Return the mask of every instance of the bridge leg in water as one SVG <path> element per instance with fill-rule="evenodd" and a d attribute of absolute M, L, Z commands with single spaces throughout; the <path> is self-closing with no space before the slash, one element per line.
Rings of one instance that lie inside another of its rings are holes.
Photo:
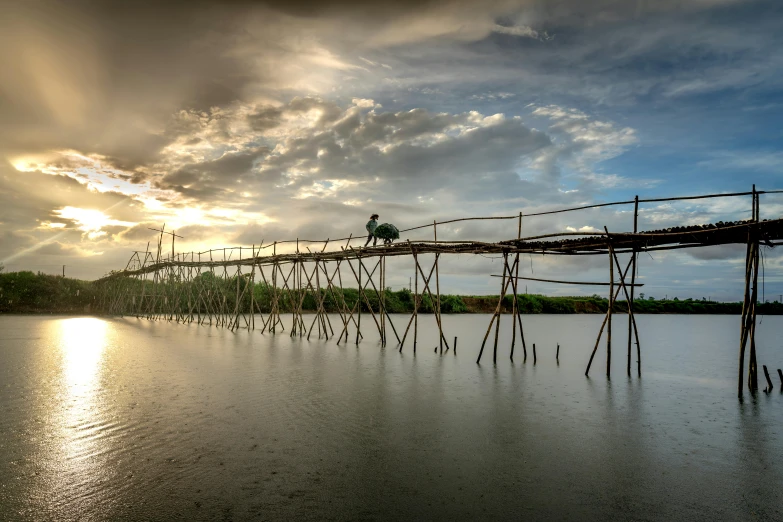
<path fill-rule="evenodd" d="M 745 351 L 749 340 L 750 342 L 750 352 L 747 382 L 749 390 L 753 393 L 757 392 L 758 383 L 755 342 L 756 309 L 759 255 L 759 238 L 757 226 L 749 228 L 746 254 L 745 287 L 741 324 L 741 332 L 739 358 L 738 393 L 738 397 L 742 399 L 743 393 L 744 365 Z M 754 185 L 753 196 L 753 221 L 758 222 L 758 203 Z"/>

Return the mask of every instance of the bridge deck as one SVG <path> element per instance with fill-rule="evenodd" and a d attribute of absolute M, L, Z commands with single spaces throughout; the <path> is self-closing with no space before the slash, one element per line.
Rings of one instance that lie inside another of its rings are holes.
<path fill-rule="evenodd" d="M 636 251 L 640 252 L 702 247 L 716 245 L 747 243 L 751 232 L 757 229 L 760 239 L 768 244 L 783 239 L 783 218 L 758 222 L 748 221 L 680 227 L 634 233 L 562 233 L 507 240 L 492 243 L 475 241 L 402 241 L 392 244 L 365 248 L 343 247 L 339 250 L 316 252 L 309 249 L 295 253 L 249 257 L 232 260 L 204 261 L 169 260 L 151 264 L 135 270 L 126 270 L 112 274 L 105 279 L 121 276 L 136 276 L 173 266 L 184 267 L 210 267 L 264 265 L 279 263 L 326 261 L 360 257 L 384 257 L 434 253 L 447 254 L 479 254 L 532 253 L 552 255 L 592 255 L 607 254 L 610 242 L 616 253 Z"/>

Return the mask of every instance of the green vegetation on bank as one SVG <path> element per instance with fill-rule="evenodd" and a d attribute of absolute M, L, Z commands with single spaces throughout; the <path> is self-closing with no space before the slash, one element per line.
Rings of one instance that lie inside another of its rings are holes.
<path fill-rule="evenodd" d="M 98 286 L 90 282 L 25 271 L 21 272 L 0 273 L 0 313 L 99 313 L 100 294 Z M 272 310 L 274 289 L 265 283 L 252 284 L 245 278 L 218 278 L 207 272 L 195 279 L 192 284 L 173 281 L 155 286 L 151 281 L 141 282 L 132 279 L 125 290 L 138 299 L 144 294 L 146 300 L 156 293 L 165 298 L 165 302 L 179 301 L 181 310 L 205 311 L 207 298 L 213 307 L 224 301 L 227 310 L 233 311 L 238 287 L 241 295 L 240 308 L 244 313 L 251 309 L 251 285 L 255 307 L 265 314 Z M 588 296 L 554 297 L 530 294 L 518 295 L 518 301 L 521 312 L 527 314 L 553 314 L 606 313 L 609 300 L 598 295 Z M 635 313 L 662 314 L 741 314 L 742 302 L 723 303 L 705 300 L 683 299 L 657 300 L 651 297 L 634 300 Z M 473 296 L 441 295 L 441 313 L 492 313 L 496 308 L 499 296 Z M 321 289 L 325 311 L 336 313 L 342 300 L 353 310 L 359 298 L 359 290 L 334 288 L 330 290 Z M 407 289 L 395 291 L 387 288 L 384 292 L 385 305 L 389 313 L 411 313 L 414 307 L 414 295 Z M 291 312 L 298 305 L 300 297 L 297 293 L 277 289 L 279 313 Z M 758 314 L 783 315 L 783 304 L 776 302 L 758 303 Z M 306 311 L 315 311 L 318 305 L 313 292 L 302 296 L 302 308 Z M 420 296 L 419 312 L 432 313 L 434 309 L 432 299 L 427 294 Z M 379 310 L 380 294 L 369 288 L 367 292 L 367 299 L 374 310 Z M 509 295 L 503 299 L 502 312 L 508 313 L 512 311 L 513 297 Z M 626 301 L 616 301 L 614 310 L 619 313 L 627 312 Z M 362 311 L 369 311 L 367 303 L 362 301 Z"/>
<path fill-rule="evenodd" d="M 28 271 L 0 273 L 0 313 L 90 313 L 93 309 L 97 295 L 96 288 L 91 282 L 40 273 L 35 273 Z"/>

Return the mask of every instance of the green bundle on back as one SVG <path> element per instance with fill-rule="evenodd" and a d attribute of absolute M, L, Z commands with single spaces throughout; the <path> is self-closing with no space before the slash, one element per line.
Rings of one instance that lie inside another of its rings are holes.
<path fill-rule="evenodd" d="M 399 231 L 397 227 L 392 224 L 385 223 L 380 225 L 376 228 L 374 232 L 374 236 L 378 238 L 383 239 L 385 244 L 390 244 L 394 240 L 399 238 Z"/>

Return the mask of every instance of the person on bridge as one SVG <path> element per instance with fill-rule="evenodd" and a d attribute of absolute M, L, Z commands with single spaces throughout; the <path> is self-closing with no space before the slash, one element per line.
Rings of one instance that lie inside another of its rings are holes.
<path fill-rule="evenodd" d="M 374 239 L 373 246 L 376 246 L 377 241 L 377 237 L 375 237 L 374 232 L 378 225 L 377 220 L 380 216 L 377 214 L 372 214 L 370 218 L 366 225 L 366 229 L 369 233 L 367 241 L 364 246 L 367 247 L 370 241 Z"/>

